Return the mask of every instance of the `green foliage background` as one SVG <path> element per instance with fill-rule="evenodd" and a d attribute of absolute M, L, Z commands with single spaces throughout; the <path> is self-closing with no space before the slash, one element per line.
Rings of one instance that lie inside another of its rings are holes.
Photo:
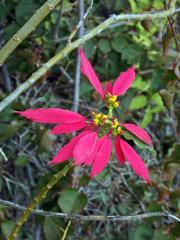
<path fill-rule="evenodd" d="M 88 176 L 89 169 L 81 168 L 78 189 L 72 188 L 72 173 L 59 182 L 49 193 L 47 198 L 42 202 L 40 208 L 47 210 L 71 213 L 111 215 L 134 215 L 142 212 L 169 211 L 173 214 L 178 215 L 179 201 L 179 180 L 178 173 L 180 154 L 180 83 L 180 70 L 177 66 L 177 51 L 172 34 L 169 34 L 167 19 L 139 21 L 135 22 L 130 20 L 115 24 L 93 39 L 85 43 L 84 49 L 104 85 L 108 80 L 114 80 L 119 74 L 131 65 L 135 65 L 137 76 L 132 87 L 120 100 L 120 108 L 118 115 L 122 121 L 137 123 L 146 128 L 152 137 L 157 156 L 145 149 L 137 149 L 149 167 L 153 184 L 148 186 L 135 176 L 128 166 L 120 167 L 113 153 L 109 166 L 96 179 L 90 180 Z M 77 50 L 76 50 L 49 71 L 35 86 L 25 93 L 14 103 L 0 114 L 0 144 L 9 161 L 0 160 L 0 195 L 4 198 L 26 206 L 34 194 L 47 182 L 51 175 L 62 168 L 63 164 L 50 170 L 47 163 L 62 145 L 70 139 L 72 135 L 55 137 L 48 134 L 49 126 L 31 123 L 17 116 L 14 111 L 28 108 L 47 107 L 60 107 L 72 109 Z M 11 90 L 15 89 L 18 85 L 26 80 L 29 75 L 66 45 L 67 37 L 74 29 L 78 21 L 78 1 L 65 0 L 57 39 L 55 32 L 60 6 L 50 14 L 30 36 L 19 46 L 6 62 L 6 66 L 11 82 Z M 110 223 L 94 222 L 72 222 L 68 235 L 68 239 L 98 239 L 160 240 L 168 240 L 179 239 L 179 225 L 168 218 L 152 218 L 137 222 L 114 222 Z M 94 1 L 93 8 L 88 16 L 85 25 L 85 32 L 89 31 L 114 13 L 143 13 L 147 11 L 155 11 L 164 9 L 163 1 L 158 0 L 154 1 L 144 0 L 139 1 L 131 0 L 115 1 Z M 1 44 L 12 36 L 45 1 L 39 0 L 6 0 L 0 2 L 0 24 L 2 29 Z M 60 239 L 66 226 L 67 222 L 62 219 L 32 216 L 22 229 L 19 239 L 48 239 L 55 240 Z M 94 109 L 103 109 L 101 104 L 88 81 L 83 76 L 80 87 L 80 107 L 79 112 L 85 115 Z M 2 239 L 6 239 L 19 213 L 0 204 L 0 235 Z M 2 70 L 0 77 L 0 100 L 9 94 L 5 82 L 5 77 Z M 180 16 L 173 16 L 178 41 L 180 38 Z M 62 72 L 60 67 L 64 68 L 71 78 L 67 78 Z M 84 6 L 88 6 L 87 0 Z"/>

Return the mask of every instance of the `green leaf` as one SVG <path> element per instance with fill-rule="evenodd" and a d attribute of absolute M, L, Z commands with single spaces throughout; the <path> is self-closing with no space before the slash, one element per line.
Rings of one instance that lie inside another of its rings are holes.
<path fill-rule="evenodd" d="M 56 138 L 56 136 L 51 134 L 49 134 L 49 131 L 43 127 L 41 126 L 36 126 L 36 138 L 37 136 L 36 141 L 37 139 L 38 149 L 39 153 L 48 152 L 46 151 L 50 152 L 49 151 L 52 147 Z"/>
<path fill-rule="evenodd" d="M 131 9 L 132 13 L 136 13 L 138 11 L 136 3 L 134 0 L 128 0 L 131 7 Z"/>
<path fill-rule="evenodd" d="M 121 53 L 128 45 L 128 43 L 126 39 L 120 36 L 116 36 L 118 37 L 114 37 L 111 42 L 112 46 L 112 47 L 116 52 Z"/>
<path fill-rule="evenodd" d="M 14 121 L 16 120 L 12 121 L 9 125 L 7 124 L 0 124 L 0 142 L 3 141 L 7 140 L 8 139 L 13 137 L 22 126 L 25 123 L 18 121 Z"/>
<path fill-rule="evenodd" d="M 124 48 L 123 48 L 121 52 L 121 56 L 122 60 L 128 60 L 126 61 L 130 64 L 134 64 L 134 62 L 136 62 L 140 61 L 141 53 L 141 49 L 137 44 L 136 46 L 131 44 L 129 44 Z"/>
<path fill-rule="evenodd" d="M 142 91 L 147 91 L 149 89 L 150 85 L 148 82 L 141 80 L 143 79 L 139 76 L 138 75 L 135 79 L 135 81 L 133 83 L 132 87 L 135 88 L 136 88 Z"/>
<path fill-rule="evenodd" d="M 179 163 L 180 155 L 180 143 L 176 143 L 172 146 L 174 147 L 169 151 L 167 159 L 166 164 L 173 163 Z"/>
<path fill-rule="evenodd" d="M 24 155 L 20 156 L 15 160 L 15 165 L 20 167 L 24 167 L 28 164 L 29 160 L 27 156 L 22 156 Z"/>
<path fill-rule="evenodd" d="M 151 123 L 153 116 L 153 112 L 152 114 L 151 108 L 147 108 L 145 112 L 144 117 L 140 125 L 143 129 L 144 128 L 150 123 Z"/>
<path fill-rule="evenodd" d="M 176 93 L 170 93 L 167 89 L 164 89 L 160 90 L 160 95 L 162 99 L 164 105 L 167 109 L 171 111 L 172 109 L 173 111 L 174 105 L 173 107 L 173 102 L 175 94 Z"/>
<path fill-rule="evenodd" d="M 69 189 L 62 192 L 61 195 L 58 200 L 58 204 L 60 208 L 61 208 L 63 212 L 68 213 L 77 213 L 82 211 L 87 203 L 87 198 L 85 194 L 84 193 L 80 193 L 75 189 Z"/>
<path fill-rule="evenodd" d="M 0 3 L 0 17 L 1 21 L 5 19 L 6 17 L 6 13 L 7 15 L 5 7 L 3 3 Z"/>
<path fill-rule="evenodd" d="M 12 230 L 15 225 L 15 222 L 11 220 L 6 220 L 5 222 L 1 223 L 1 229 L 3 234 L 6 239 L 8 239 L 8 237 Z"/>
<path fill-rule="evenodd" d="M 38 7 L 36 3 L 32 0 L 22 0 L 18 2 L 16 9 L 16 16 L 18 22 L 19 20 L 20 24 L 22 20 L 27 20 L 35 11 Z"/>
<path fill-rule="evenodd" d="M 90 39 L 92 40 L 88 41 L 85 43 L 83 48 L 85 53 L 87 57 L 88 58 L 92 58 L 92 57 L 94 53 L 96 44 L 97 44 L 96 39 Z"/>
<path fill-rule="evenodd" d="M 81 83 L 80 88 L 80 97 L 84 98 L 82 99 L 90 100 L 91 99 L 92 89 L 93 89 L 89 83 L 90 82 L 85 81 Z"/>
<path fill-rule="evenodd" d="M 98 46 L 100 50 L 104 53 L 107 53 L 111 51 L 111 47 L 110 42 L 108 39 L 104 38 L 100 39 L 98 42 Z"/>
<path fill-rule="evenodd" d="M 147 240 L 151 240 L 153 237 L 154 233 L 152 228 L 151 225 L 147 224 L 149 225 L 141 224 L 137 229 L 135 232 L 134 236 L 134 240 L 142 240 L 146 239 Z"/>
<path fill-rule="evenodd" d="M 142 139 L 140 139 L 130 132 L 126 130 L 124 134 L 124 137 L 128 140 L 133 140 L 136 145 L 141 149 L 145 149 L 150 151 L 155 157 L 156 155 L 156 150 L 155 152 L 154 148 L 147 144 L 142 141 L 140 140 Z"/>
<path fill-rule="evenodd" d="M 52 240 L 59 240 L 61 235 L 62 235 L 62 230 L 64 230 L 60 227 L 63 226 L 63 223 L 61 219 L 53 218 L 49 217 L 45 217 L 44 223 L 43 225 L 43 229 L 45 237 L 47 240 L 51 239 Z"/>
<path fill-rule="evenodd" d="M 19 28 L 18 24 L 14 23 L 12 23 L 6 27 L 4 31 L 4 40 L 6 40 L 6 41 L 10 39 L 13 35 L 14 34 L 19 30 Z"/>
<path fill-rule="evenodd" d="M 163 102 L 161 96 L 160 97 L 159 93 L 155 93 L 151 98 L 151 100 L 157 105 L 150 110 L 154 113 L 161 112 L 164 108 Z"/>
<path fill-rule="evenodd" d="M 134 97 L 131 103 L 129 108 L 131 109 L 129 110 L 136 110 L 144 108 L 147 104 L 147 100 L 146 96 L 142 95 Z"/>

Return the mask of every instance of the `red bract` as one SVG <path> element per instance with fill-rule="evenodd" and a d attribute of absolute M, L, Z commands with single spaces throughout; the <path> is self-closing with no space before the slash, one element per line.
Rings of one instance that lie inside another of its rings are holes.
<path fill-rule="evenodd" d="M 89 80 L 95 89 L 100 95 L 103 99 L 105 97 L 107 93 L 109 93 L 113 95 L 119 96 L 125 93 L 131 85 L 135 77 L 135 73 L 134 68 L 133 66 L 126 71 L 127 72 L 122 72 L 115 81 L 114 85 L 113 85 L 109 82 L 104 90 L 103 89 L 98 78 L 91 65 L 91 64 L 86 57 L 81 47 L 80 51 L 81 65 L 81 71 Z"/>
<path fill-rule="evenodd" d="M 123 135 L 125 131 L 130 132 L 146 144 L 152 145 L 151 139 L 145 130 L 134 124 L 127 123 L 125 124 L 120 123 L 112 114 L 112 110 L 118 106 L 117 97 L 118 96 L 125 93 L 132 83 L 135 76 L 134 68 L 132 67 L 125 72 L 121 73 L 115 82 L 113 87 L 112 83 L 108 83 L 104 91 L 99 80 L 94 71 L 90 63 L 86 57 L 82 49 L 80 50 L 81 64 L 81 72 L 88 78 L 95 89 L 106 103 L 107 107 L 109 111 L 108 114 L 93 113 L 93 120 L 85 118 L 79 114 L 68 110 L 57 108 L 41 109 L 43 108 L 35 109 L 30 109 L 17 113 L 22 116 L 35 122 L 44 123 L 57 124 L 51 131 L 52 134 L 63 134 L 81 130 L 81 132 L 61 148 L 50 164 L 57 164 L 66 160 L 73 158 L 76 165 L 92 166 L 91 171 L 91 176 L 93 177 L 100 173 L 105 168 L 109 161 L 112 149 L 112 143 L 114 140 L 115 146 L 115 152 L 118 159 L 122 165 L 127 160 L 134 171 L 137 175 L 142 177 L 145 181 L 149 182 L 150 179 L 148 170 L 143 161 L 135 151 L 127 142 L 123 140 Z"/>

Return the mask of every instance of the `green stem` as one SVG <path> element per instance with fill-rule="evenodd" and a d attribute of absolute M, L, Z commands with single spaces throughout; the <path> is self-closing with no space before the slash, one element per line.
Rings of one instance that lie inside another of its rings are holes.
<path fill-rule="evenodd" d="M 52 190 L 52 188 L 62 177 L 66 176 L 67 172 L 69 171 L 72 166 L 72 164 L 70 163 L 64 167 L 60 172 L 54 175 L 53 176 L 45 187 L 42 188 L 40 192 L 36 195 L 32 201 L 23 213 L 17 222 L 10 235 L 8 238 L 8 240 L 12 240 L 16 239 L 16 238 L 21 227 L 28 218 L 30 214 L 31 214 L 33 210 L 37 205 L 38 204 L 42 201 L 42 199 L 46 197 L 46 195 L 51 188 Z"/>
<path fill-rule="evenodd" d="M 127 14 L 113 15 L 109 18 L 100 24 L 91 31 L 85 35 L 81 38 L 75 41 L 68 45 L 47 62 L 40 68 L 29 77 L 26 82 L 23 83 L 9 95 L 0 103 L 0 112 L 15 100 L 24 92 L 32 86 L 39 79 L 44 75 L 45 75 L 48 70 L 62 59 L 66 57 L 70 52 L 94 37 L 95 36 L 99 35 L 102 31 L 106 29 L 111 25 L 115 23 L 120 21 L 141 20 L 151 18 L 149 19 L 164 18 L 173 14 L 180 12 L 180 8 L 175 9 L 173 8 L 168 10 L 159 12 L 152 13 L 136 14 Z"/>
<path fill-rule="evenodd" d="M 114 108 L 110 107 L 108 109 L 108 116 L 111 117 L 113 116 L 113 109 Z"/>
<path fill-rule="evenodd" d="M 24 24 L 22 28 L 20 28 L 16 34 L 6 43 L 0 51 L 0 64 L 1 66 L 8 57 L 14 50 L 30 33 L 35 30 L 35 29 L 46 16 L 60 3 L 60 0 L 48 0 L 36 11 L 28 21 Z"/>

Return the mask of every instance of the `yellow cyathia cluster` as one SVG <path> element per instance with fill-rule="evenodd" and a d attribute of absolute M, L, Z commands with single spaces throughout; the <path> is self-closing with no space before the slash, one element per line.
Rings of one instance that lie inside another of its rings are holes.
<path fill-rule="evenodd" d="M 120 105 L 119 104 L 117 100 L 117 96 L 115 95 L 113 95 L 109 93 L 106 95 L 106 99 L 108 107 L 115 108 L 116 108 Z"/>
<path fill-rule="evenodd" d="M 118 120 L 116 119 L 115 119 L 112 124 L 111 126 L 112 132 L 112 134 L 113 136 L 122 135 L 124 132 L 120 126 L 120 124 Z"/>
<path fill-rule="evenodd" d="M 103 124 L 104 124 L 105 120 L 109 117 L 108 116 L 104 114 L 96 113 L 92 112 L 94 124 L 97 126 L 99 126 Z"/>
<path fill-rule="evenodd" d="M 121 127 L 119 122 L 118 119 L 114 119 L 113 117 L 109 117 L 109 116 L 104 114 L 92 112 L 94 125 L 102 127 L 101 128 L 102 133 L 105 133 L 110 131 L 111 132 L 113 136 L 122 135 L 124 132 Z"/>

